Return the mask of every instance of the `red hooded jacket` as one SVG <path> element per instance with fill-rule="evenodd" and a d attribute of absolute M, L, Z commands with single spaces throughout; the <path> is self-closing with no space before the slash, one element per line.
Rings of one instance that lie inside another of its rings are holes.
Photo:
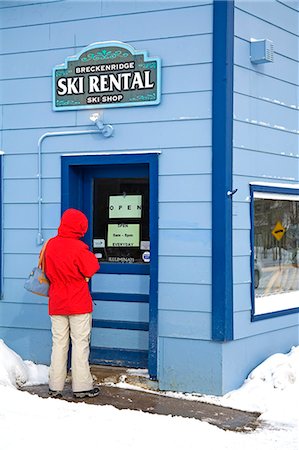
<path fill-rule="evenodd" d="M 49 240 L 45 253 L 45 271 L 47 276 L 50 281 L 49 298 L 49 315 L 66 315 L 90 313 L 93 309 L 92 299 L 89 291 L 89 287 L 85 277 L 91 278 L 99 269 L 99 264 L 97 259 L 93 253 L 89 251 L 88 246 L 79 239 L 84 236 L 88 228 L 88 221 L 85 215 L 81 211 L 74 209 L 67 209 L 62 216 L 57 236 Z"/>

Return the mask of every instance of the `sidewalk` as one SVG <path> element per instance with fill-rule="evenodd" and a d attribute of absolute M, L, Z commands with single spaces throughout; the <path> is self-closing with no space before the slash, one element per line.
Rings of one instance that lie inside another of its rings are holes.
<path fill-rule="evenodd" d="M 91 399 L 75 399 L 72 394 L 70 382 L 71 381 L 67 380 L 64 391 L 63 400 L 74 402 L 83 402 L 95 405 L 112 405 L 119 409 L 124 409 L 137 410 L 156 414 L 169 415 L 193 418 L 215 425 L 224 430 L 249 432 L 257 428 L 259 413 L 246 412 L 206 403 L 196 400 L 190 400 L 170 397 L 164 393 L 157 390 L 157 384 L 148 379 L 142 371 L 128 370 L 124 368 L 116 368 L 100 366 L 93 366 L 92 369 L 93 376 L 100 387 L 101 392 L 99 396 Z M 48 385 L 29 386 L 21 389 L 30 393 L 36 394 L 44 398 L 48 398 Z M 124 384 L 125 387 L 118 387 L 119 383 Z"/>

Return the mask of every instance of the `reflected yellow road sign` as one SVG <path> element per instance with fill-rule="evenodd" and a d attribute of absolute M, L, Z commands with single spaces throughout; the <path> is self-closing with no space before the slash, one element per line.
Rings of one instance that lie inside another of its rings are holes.
<path fill-rule="evenodd" d="M 273 230 L 271 232 L 273 236 L 274 236 L 277 241 L 280 241 L 284 235 L 286 231 L 286 229 L 282 224 L 280 221 L 278 221 L 275 226 Z"/>

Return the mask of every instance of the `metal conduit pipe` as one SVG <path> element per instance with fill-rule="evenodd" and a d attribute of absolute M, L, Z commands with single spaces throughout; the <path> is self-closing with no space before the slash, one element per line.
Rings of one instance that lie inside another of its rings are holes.
<path fill-rule="evenodd" d="M 70 131 L 52 132 L 48 132 L 41 136 L 38 141 L 38 172 L 37 176 L 38 180 L 38 224 L 37 245 L 43 245 L 44 239 L 42 233 L 42 145 L 45 139 L 50 137 L 54 137 L 75 135 L 94 134 L 101 133 L 104 137 L 108 137 L 112 136 L 113 132 L 113 127 L 110 125 L 104 125 L 100 118 L 99 114 L 93 114 L 90 118 L 95 124 L 98 128 L 95 130 L 78 130 Z"/>

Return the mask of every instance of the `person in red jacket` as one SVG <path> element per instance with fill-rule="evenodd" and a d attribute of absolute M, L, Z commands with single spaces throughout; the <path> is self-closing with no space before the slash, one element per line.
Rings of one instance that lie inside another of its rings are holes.
<path fill-rule="evenodd" d="M 89 279 L 99 270 L 98 260 L 85 243 L 80 240 L 85 234 L 88 228 L 88 219 L 81 211 L 74 209 L 67 209 L 62 216 L 57 236 L 48 241 L 45 253 L 45 272 L 50 282 L 49 293 L 49 313 L 52 324 L 52 347 L 51 362 L 49 374 L 49 395 L 61 398 L 67 373 L 67 361 L 69 346 L 69 340 L 71 336 L 72 350 L 71 366 L 72 370 L 72 387 L 74 396 L 79 398 L 88 397 L 93 397 L 99 394 L 99 388 L 94 387 L 89 365 L 89 352 L 93 304 L 88 284 Z"/>

